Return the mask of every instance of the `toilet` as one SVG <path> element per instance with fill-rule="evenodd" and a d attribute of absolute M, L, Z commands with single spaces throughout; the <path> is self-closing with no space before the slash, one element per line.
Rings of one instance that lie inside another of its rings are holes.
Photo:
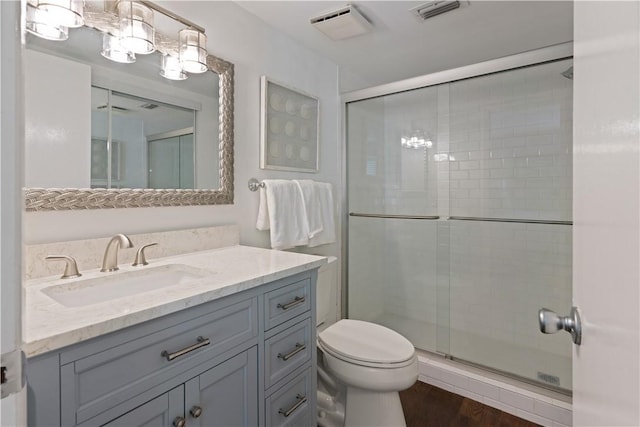
<path fill-rule="evenodd" d="M 405 337 L 390 329 L 374 323 L 351 319 L 337 320 L 337 263 L 335 257 L 329 257 L 327 264 L 320 268 L 317 281 L 318 365 L 318 427 L 406 426 L 398 392 L 412 386 L 418 378 L 418 365 L 414 347 Z"/>

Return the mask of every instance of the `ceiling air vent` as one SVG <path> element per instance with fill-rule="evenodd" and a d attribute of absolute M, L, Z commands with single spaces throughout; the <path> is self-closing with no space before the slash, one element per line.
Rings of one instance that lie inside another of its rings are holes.
<path fill-rule="evenodd" d="M 409 10 L 416 15 L 420 20 L 426 20 L 433 17 L 447 12 L 456 9 L 460 7 L 460 2 L 456 0 L 443 0 L 439 1 L 435 1 L 423 4 Z"/>
<path fill-rule="evenodd" d="M 151 110 L 157 108 L 158 106 L 157 104 L 149 103 L 145 103 L 141 105 L 140 104 L 140 108 Z"/>
<path fill-rule="evenodd" d="M 352 5 L 347 5 L 343 7 L 310 19 L 310 23 L 316 28 L 333 40 L 341 40 L 367 33 L 371 30 L 371 25 L 367 19 Z"/>
<path fill-rule="evenodd" d="M 124 112 L 128 112 L 129 110 L 128 108 L 116 106 L 117 105 L 114 105 L 111 107 L 113 111 Z M 108 105 L 104 104 L 106 105 L 101 105 L 97 107 L 97 110 L 107 109 L 108 107 Z"/>

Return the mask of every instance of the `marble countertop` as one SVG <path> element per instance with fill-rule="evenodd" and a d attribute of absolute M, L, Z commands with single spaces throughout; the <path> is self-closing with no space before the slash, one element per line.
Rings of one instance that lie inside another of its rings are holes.
<path fill-rule="evenodd" d="M 253 288 L 272 281 L 319 267 L 327 262 L 324 257 L 243 246 L 231 246 L 216 249 L 152 260 L 145 267 L 133 267 L 129 265 L 120 265 L 120 270 L 113 273 L 100 273 L 98 269 L 83 272 L 83 277 L 76 279 L 60 279 L 59 276 L 30 280 L 24 284 L 25 304 L 23 318 L 23 350 L 28 358 L 92 338 L 187 308 Z M 104 277 L 130 271 L 137 271 L 172 264 L 178 264 L 210 273 L 185 285 L 168 286 L 128 296 L 83 306 L 69 307 L 61 304 L 43 292 L 47 288 L 61 285 L 70 286 L 83 280 Z"/>

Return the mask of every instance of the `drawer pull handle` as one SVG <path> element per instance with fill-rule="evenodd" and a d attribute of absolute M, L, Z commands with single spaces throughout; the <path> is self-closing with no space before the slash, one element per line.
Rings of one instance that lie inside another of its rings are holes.
<path fill-rule="evenodd" d="M 170 353 L 166 350 L 161 353 L 161 356 L 166 358 L 168 362 L 175 359 L 188 353 L 210 344 L 210 339 L 199 336 L 197 339 L 197 343 L 178 351 L 174 352 L 175 353 Z"/>
<path fill-rule="evenodd" d="M 283 355 L 280 353 L 276 356 L 279 358 L 285 361 L 286 361 L 297 354 L 298 353 L 305 349 L 306 349 L 306 344 L 296 343 L 295 347 L 296 348 L 287 354 Z"/>
<path fill-rule="evenodd" d="M 307 397 L 304 395 L 297 394 L 296 397 L 297 401 L 292 407 L 285 411 L 283 408 L 279 409 L 278 413 L 283 415 L 285 418 L 288 417 L 301 406 L 305 403 L 307 402 Z"/>
<path fill-rule="evenodd" d="M 173 426 L 176 427 L 184 427 L 186 426 L 186 422 L 184 418 L 180 417 L 176 417 L 173 422 Z"/>
<path fill-rule="evenodd" d="M 303 303 L 305 302 L 305 298 L 304 296 L 300 297 L 296 296 L 293 301 L 290 302 L 285 304 L 278 304 L 277 307 L 283 310 L 286 310 L 293 307 Z"/>

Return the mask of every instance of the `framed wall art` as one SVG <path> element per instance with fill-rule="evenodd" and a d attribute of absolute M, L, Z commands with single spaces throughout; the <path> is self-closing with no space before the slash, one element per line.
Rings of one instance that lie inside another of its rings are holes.
<path fill-rule="evenodd" d="M 260 168 L 265 169 L 317 173 L 319 169 L 318 165 L 319 151 L 319 102 L 318 98 L 275 82 L 262 75 L 261 80 L 261 121 L 260 144 Z"/>

